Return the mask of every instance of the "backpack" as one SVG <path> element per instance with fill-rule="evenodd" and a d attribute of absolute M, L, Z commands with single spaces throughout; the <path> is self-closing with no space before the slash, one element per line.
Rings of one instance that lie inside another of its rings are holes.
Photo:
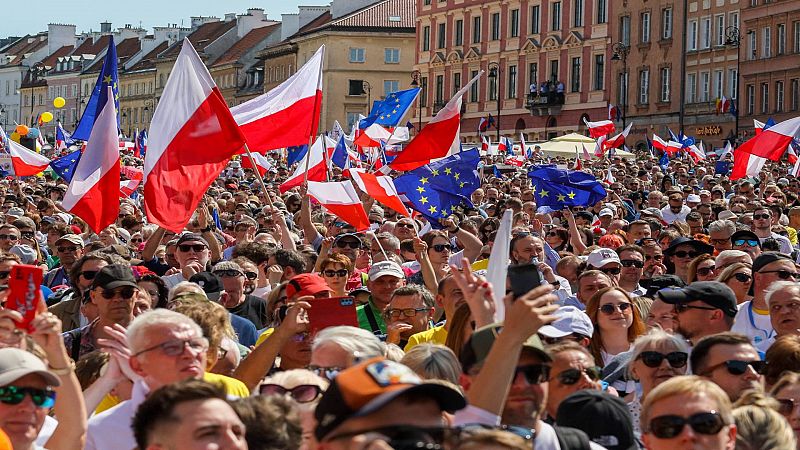
<path fill-rule="evenodd" d="M 553 426 L 556 433 L 561 450 L 590 450 L 590 441 L 588 435 L 584 432 L 576 428 Z"/>

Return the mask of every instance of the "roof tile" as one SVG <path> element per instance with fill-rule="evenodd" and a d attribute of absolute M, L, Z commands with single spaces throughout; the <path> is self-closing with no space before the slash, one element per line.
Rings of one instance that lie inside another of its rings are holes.
<path fill-rule="evenodd" d="M 255 47 L 269 36 L 276 28 L 279 24 L 275 24 L 257 28 L 252 30 L 240 39 L 229 49 L 220 56 L 211 66 L 216 67 L 226 64 L 237 62 L 246 52 Z"/>

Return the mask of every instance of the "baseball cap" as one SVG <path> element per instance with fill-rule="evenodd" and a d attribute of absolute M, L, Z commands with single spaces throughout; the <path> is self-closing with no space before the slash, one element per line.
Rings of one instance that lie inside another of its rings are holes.
<path fill-rule="evenodd" d="M 37 256 L 36 252 L 33 248 L 26 244 L 16 244 L 10 248 L 9 252 L 18 256 L 23 264 L 33 264 L 37 261 Z"/>
<path fill-rule="evenodd" d="M 661 220 L 663 220 L 663 215 L 662 211 L 657 208 L 653 207 L 648 207 L 641 211 L 642 214 L 651 215 L 656 217 Z"/>
<path fill-rule="evenodd" d="M 319 274 L 306 273 L 304 274 L 297 275 L 290 279 L 286 286 L 286 294 L 289 299 L 301 296 L 314 295 L 324 291 L 333 291 Z"/>
<path fill-rule="evenodd" d="M 700 196 L 696 194 L 689 194 L 686 199 L 686 202 L 689 203 L 700 203 L 701 201 Z"/>
<path fill-rule="evenodd" d="M 721 220 L 735 220 L 737 219 L 737 215 L 731 211 L 729 210 L 722 210 L 718 215 L 718 219 Z"/>
<path fill-rule="evenodd" d="M 563 400 L 559 405 L 556 416 L 556 425 L 576 428 L 586 433 L 591 441 L 610 450 L 638 450 L 633 428 L 633 420 L 626 403 L 618 397 L 612 396 L 602 391 L 585 389 L 576 392 Z M 602 418 L 602 420 L 585 420 L 590 417 L 595 418 Z"/>
<path fill-rule="evenodd" d="M 601 209 L 598 215 L 599 217 L 608 216 L 612 216 L 614 215 L 613 211 L 609 208 L 604 208 L 602 209 Z"/>
<path fill-rule="evenodd" d="M 593 251 L 588 255 L 587 262 L 589 266 L 596 268 L 600 268 L 609 263 L 614 263 L 612 262 L 621 263 L 618 254 L 613 250 L 606 248 L 600 248 Z"/>
<path fill-rule="evenodd" d="M 349 238 L 356 241 L 361 245 L 362 243 L 358 235 L 354 233 L 344 233 L 337 235 L 334 240 L 334 244 L 339 241 L 346 238 Z"/>
<path fill-rule="evenodd" d="M 44 378 L 47 384 L 51 386 L 60 386 L 60 380 L 56 375 L 49 371 L 43 361 L 31 353 L 17 348 L 2 348 L 0 351 L 0 386 L 5 386 L 10 384 L 22 377 L 31 374 L 37 374 Z"/>
<path fill-rule="evenodd" d="M 675 275 L 669 274 L 655 276 L 649 279 L 642 278 L 639 283 L 648 290 L 644 296 L 653 297 L 659 290 L 667 288 L 681 288 L 686 286 L 686 284 L 682 279 Z"/>
<path fill-rule="evenodd" d="M 767 265 L 777 261 L 784 260 L 793 261 L 789 256 L 781 253 L 775 252 L 764 252 L 756 258 L 753 262 L 752 269 L 752 273 L 758 272 Z"/>
<path fill-rule="evenodd" d="M 137 288 L 138 286 L 132 272 L 130 266 L 119 264 L 112 264 L 102 268 L 96 275 L 92 284 L 92 289 L 96 288 L 109 289 L 114 289 L 118 287 L 127 286 Z"/>
<path fill-rule="evenodd" d="M 79 236 L 75 234 L 65 234 L 55 241 L 56 246 L 59 242 L 64 241 L 77 245 L 84 248 L 84 243 L 83 239 Z"/>
<path fill-rule="evenodd" d="M 189 233 L 183 233 L 178 239 L 176 245 L 179 245 L 185 242 L 199 241 L 208 246 L 208 242 L 201 234 L 197 233 L 187 232 Z"/>
<path fill-rule="evenodd" d="M 761 243 L 759 237 L 753 232 L 749 230 L 741 230 L 734 232 L 731 236 L 731 242 L 741 239 L 758 241 L 759 245 L 757 246 L 761 247 Z"/>
<path fill-rule="evenodd" d="M 211 272 L 203 271 L 192 275 L 188 281 L 196 284 L 200 286 L 206 294 L 207 297 L 211 300 L 217 300 L 223 288 L 222 280 L 218 276 Z"/>
<path fill-rule="evenodd" d="M 19 217 L 24 216 L 24 211 L 22 208 L 16 207 L 12 207 L 7 211 L 6 215 L 11 216 Z"/>
<path fill-rule="evenodd" d="M 588 315 L 576 307 L 567 305 L 560 308 L 553 314 L 559 318 L 554 322 L 544 326 L 539 329 L 538 333 L 546 337 L 553 338 L 560 338 L 575 333 L 587 337 L 592 337 L 594 328 Z"/>
<path fill-rule="evenodd" d="M 464 346 L 459 358 L 464 373 L 468 372 L 474 366 L 483 362 L 488 355 L 495 340 L 503 328 L 503 323 L 496 323 L 485 326 L 474 331 L 468 342 Z M 539 358 L 546 362 L 552 362 L 552 356 L 546 351 L 542 342 L 538 335 L 534 334 L 523 343 L 523 348 L 529 349 L 535 352 Z"/>
<path fill-rule="evenodd" d="M 405 275 L 400 265 L 393 261 L 381 261 L 371 265 L 368 275 L 369 281 L 374 281 L 383 276 L 387 275 L 399 278 L 404 279 Z"/>
<path fill-rule="evenodd" d="M 701 301 L 717 309 L 721 310 L 727 315 L 731 317 L 735 317 L 738 311 L 736 297 L 732 289 L 723 283 L 714 281 L 698 281 L 692 283 L 685 287 L 674 289 L 663 289 L 659 291 L 657 295 L 666 303 L 671 304 L 681 304 L 693 301 Z"/>
<path fill-rule="evenodd" d="M 454 412 L 467 406 L 464 397 L 457 391 L 443 384 L 423 382 L 408 366 L 380 357 L 375 357 L 339 372 L 321 398 L 315 410 L 317 422 L 315 433 L 317 439 L 321 441 L 343 423 L 349 419 L 366 416 L 380 410 L 394 400 L 404 395 L 417 394 L 436 401 L 443 411 Z"/>

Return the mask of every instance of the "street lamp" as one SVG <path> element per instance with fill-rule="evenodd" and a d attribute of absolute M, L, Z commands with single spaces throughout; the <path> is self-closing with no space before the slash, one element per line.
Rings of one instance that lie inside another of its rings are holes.
<path fill-rule="evenodd" d="M 31 76 L 31 108 L 30 112 L 31 126 L 33 126 L 36 124 L 36 120 L 33 116 L 34 102 L 34 90 L 35 84 L 38 80 L 40 76 L 50 69 L 39 61 L 29 68 Z"/>
<path fill-rule="evenodd" d="M 371 111 L 371 86 L 369 82 L 363 80 L 362 85 L 362 94 L 367 94 L 367 114 L 365 115 L 369 115 Z"/>
<path fill-rule="evenodd" d="M 501 131 L 500 124 L 501 102 L 501 98 L 499 90 L 499 79 L 501 72 L 500 68 L 500 64 L 496 62 L 491 62 L 488 66 L 489 73 L 488 78 L 492 80 L 494 87 L 495 94 L 497 98 L 497 116 L 495 120 L 495 124 L 497 131 L 497 137 L 498 143 L 500 140 L 500 135 Z"/>
<path fill-rule="evenodd" d="M 411 84 L 412 87 L 421 87 L 422 91 L 417 99 L 418 107 L 418 125 L 417 132 L 418 134 L 422 127 L 421 118 L 422 120 L 422 95 L 425 95 L 424 86 L 420 86 L 421 74 L 420 70 L 414 69 L 411 74 L 412 79 Z"/>
<path fill-rule="evenodd" d="M 734 145 L 739 139 L 739 122 L 740 108 L 738 103 L 738 99 L 740 92 L 740 70 L 741 54 L 740 56 L 741 38 L 740 29 L 735 26 L 728 26 L 725 31 L 726 37 L 725 46 L 735 46 L 737 53 L 737 63 L 736 86 L 736 96 L 733 100 L 736 111 L 735 118 L 735 140 Z"/>
<path fill-rule="evenodd" d="M 612 45 L 612 54 L 611 61 L 622 61 L 623 67 L 623 86 L 621 86 L 621 99 L 620 103 L 622 103 L 622 122 L 623 130 L 626 126 L 626 111 L 628 87 L 628 79 L 627 58 L 630 51 L 630 47 L 624 43 L 618 42 Z"/>

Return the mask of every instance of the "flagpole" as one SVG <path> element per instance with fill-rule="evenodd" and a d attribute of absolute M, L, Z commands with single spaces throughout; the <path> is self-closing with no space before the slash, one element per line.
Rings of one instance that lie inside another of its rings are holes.
<path fill-rule="evenodd" d="M 264 192 L 268 202 L 270 206 L 274 212 L 274 206 L 270 194 L 260 173 L 256 161 L 249 148 L 249 147 L 245 141 L 244 148 L 249 158 L 254 171 L 257 178 L 261 187 Z"/>

